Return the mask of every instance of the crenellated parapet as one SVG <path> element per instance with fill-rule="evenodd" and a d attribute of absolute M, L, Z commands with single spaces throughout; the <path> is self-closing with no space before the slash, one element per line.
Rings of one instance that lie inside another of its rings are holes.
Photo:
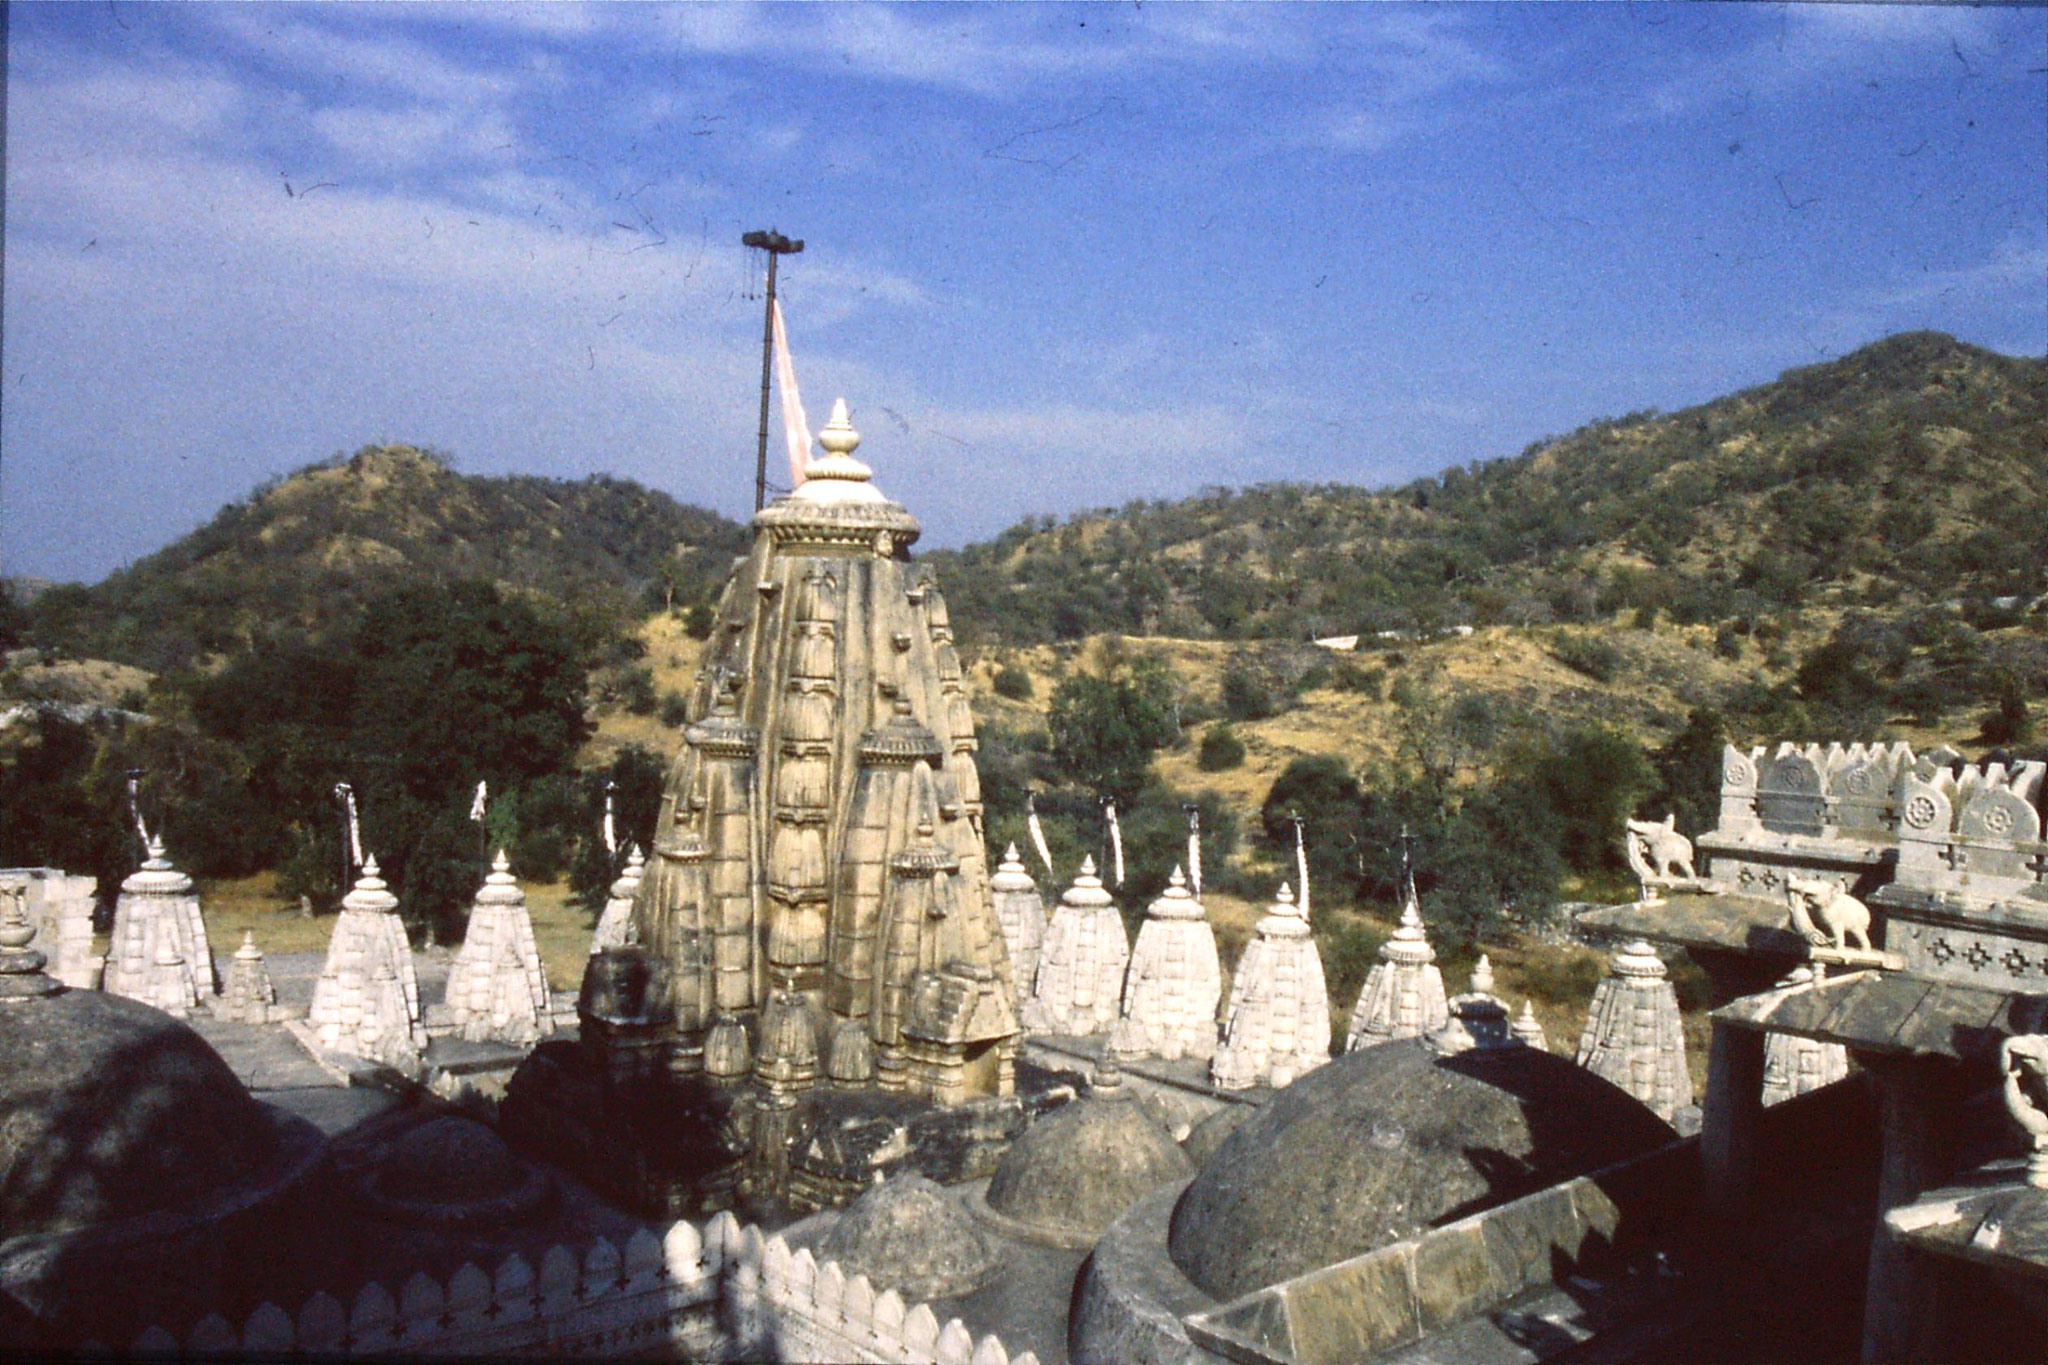
<path fill-rule="evenodd" d="M 151 1325 L 126 1344 L 129 1354 L 217 1359 L 376 1355 L 608 1357 L 653 1355 L 708 1360 L 763 1359 L 891 1365 L 1038 1365 L 1031 1352 L 1012 1355 L 997 1336 L 977 1337 L 957 1318 L 942 1321 L 927 1303 L 911 1303 L 832 1262 L 722 1212 L 701 1226 L 686 1220 L 637 1231 L 622 1246 L 601 1237 L 586 1245 L 552 1244 L 534 1260 L 514 1252 L 490 1271 L 466 1262 L 445 1278 L 417 1272 L 395 1288 L 374 1281 L 343 1297 L 320 1291 L 290 1311 L 268 1302 L 233 1320 L 214 1310 L 175 1330 Z M 105 1351 L 106 1343 L 87 1342 L 86 1351 Z"/>
<path fill-rule="evenodd" d="M 1899 848 L 1896 878 L 1870 898 L 1889 917 L 1887 947 L 1901 955 L 1908 969 L 1989 988 L 2035 992 L 2048 991 L 2048 844 L 2043 841 L 2043 798 L 2048 766 L 2036 760 L 2009 764 L 1923 763 L 1902 775 L 1898 788 Z"/>
<path fill-rule="evenodd" d="M 1719 825 L 1695 841 L 1708 862 L 1706 875 L 1725 892 L 1743 897 L 1782 898 L 1791 877 L 1828 879 L 1849 891 L 1867 890 L 1882 880 L 1899 844 L 1898 782 L 1918 761 L 1907 744 L 1781 744 L 1744 749 L 1724 747 Z"/>

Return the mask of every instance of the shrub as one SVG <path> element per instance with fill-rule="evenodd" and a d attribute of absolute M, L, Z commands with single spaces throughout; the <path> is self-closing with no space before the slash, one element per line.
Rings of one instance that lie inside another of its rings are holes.
<path fill-rule="evenodd" d="M 710 605 L 701 602 L 692 604 L 683 611 L 683 627 L 686 634 L 697 640 L 704 640 L 709 637 L 715 624 L 715 612 Z"/>
<path fill-rule="evenodd" d="M 635 666 L 624 669 L 619 675 L 615 693 L 624 709 L 635 715 L 651 715 L 657 709 L 657 695 L 651 670 L 644 666 Z"/>
<path fill-rule="evenodd" d="M 1291 816 L 1298 814 L 1303 821 L 1302 836 L 1314 885 L 1318 888 L 1356 888 L 1355 864 L 1363 833 L 1363 799 L 1360 785 L 1343 759 L 1335 755 L 1323 754 L 1295 758 L 1274 781 L 1260 809 L 1260 844 L 1290 868 L 1294 860 L 1295 838 Z"/>
<path fill-rule="evenodd" d="M 1275 689 L 1256 670 L 1250 660 L 1240 655 L 1233 657 L 1226 666 L 1221 679 L 1221 705 L 1225 715 L 1233 721 L 1253 721 L 1273 715 L 1280 708 Z"/>
<path fill-rule="evenodd" d="M 993 680 L 993 690 L 999 696 L 1016 701 L 1025 701 L 1033 696 L 1033 687 L 1029 674 L 1023 669 L 1013 666 L 1004 666 L 995 673 Z"/>
<path fill-rule="evenodd" d="M 671 689 L 662 693 L 659 706 L 659 717 L 663 725 L 673 728 L 683 725 L 687 719 L 688 707 L 688 699 L 681 693 Z"/>
<path fill-rule="evenodd" d="M 1341 663 L 1331 670 L 1329 685 L 1335 690 L 1353 692 L 1375 702 L 1382 700 L 1388 675 L 1385 667 L 1376 667 L 1368 670 L 1351 663 Z"/>
<path fill-rule="evenodd" d="M 1981 717 L 1981 738 L 1984 743 L 1997 746 L 2023 744 L 2031 740 L 2034 728 L 2028 705 L 2016 681 L 2008 678 L 2001 680 L 1995 707 Z"/>
<path fill-rule="evenodd" d="M 1591 637 L 1565 636 L 1554 642 L 1551 651 L 1554 657 L 1571 669 L 1599 682 L 1611 682 L 1619 675 L 1623 664 L 1622 654 L 1611 643 Z"/>
<path fill-rule="evenodd" d="M 1200 770 L 1209 772 L 1222 771 L 1237 767 L 1244 761 L 1245 746 L 1228 724 L 1219 724 L 1212 727 L 1205 733 L 1198 750 L 1197 763 Z"/>

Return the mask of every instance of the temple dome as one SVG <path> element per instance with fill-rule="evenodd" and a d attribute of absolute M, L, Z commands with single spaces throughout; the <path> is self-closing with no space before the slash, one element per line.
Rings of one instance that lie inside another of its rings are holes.
<path fill-rule="evenodd" d="M 877 1290 L 894 1289 L 909 1303 L 970 1293 L 986 1281 L 998 1262 L 995 1245 L 938 1184 L 922 1176 L 908 1173 L 895 1176 L 867 1190 L 836 1222 L 817 1248 L 820 1261 L 838 1261 L 847 1275 L 865 1274 Z"/>
<path fill-rule="evenodd" d="M 368 1178 L 365 1192 L 379 1212 L 405 1221 L 443 1225 L 474 1225 L 507 1222 L 534 1210 L 551 1189 L 547 1178 L 516 1157 L 492 1129 L 470 1118 L 445 1114 L 415 1126 L 396 1141 Z"/>
<path fill-rule="evenodd" d="M 278 1127 L 208 1044 L 192 1029 L 160 1010 L 117 995 L 97 991 L 63 990 L 36 998 L 0 1000 L 0 1175 L 0 1230 L 7 1236 L 68 1231 L 143 1215 L 194 1208 L 275 1170 L 284 1145 Z"/>
<path fill-rule="evenodd" d="M 1625 1092 L 1561 1058 L 1527 1047 L 1482 1048 L 1445 1056 L 1424 1039 L 1409 1039 L 1349 1053 L 1291 1084 L 1225 1138 L 1179 1200 L 1172 1217 L 1169 1247 L 1172 1259 L 1196 1285 L 1224 1300 L 1360 1254 L 1432 1227 L 1675 1141 L 1675 1131 Z"/>
<path fill-rule="evenodd" d="M 985 1194 L 986 1206 L 1010 1229 L 1034 1239 L 1072 1246 L 1090 1246 L 1112 1222 L 1147 1192 L 1191 1176 L 1194 1166 L 1168 1132 L 1145 1113 L 1121 1083 L 1113 1059 L 1102 1060 L 1091 1094 L 1037 1121 L 1017 1139 L 999 1163 Z"/>

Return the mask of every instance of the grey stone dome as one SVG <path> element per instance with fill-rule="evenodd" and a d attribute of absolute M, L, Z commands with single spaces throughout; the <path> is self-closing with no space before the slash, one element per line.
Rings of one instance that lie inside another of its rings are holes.
<path fill-rule="evenodd" d="M 1182 1149 L 1196 1167 L 1204 1166 L 1231 1134 L 1256 1114 L 1257 1110 L 1250 1105 L 1227 1104 L 1198 1121 L 1181 1141 Z"/>
<path fill-rule="evenodd" d="M 534 1210 L 550 1190 L 546 1177 L 516 1157 L 494 1131 L 473 1119 L 447 1114 L 418 1124 L 399 1138 L 369 1175 L 365 1191 L 378 1212 L 404 1221 L 447 1226 L 504 1223 Z"/>
<path fill-rule="evenodd" d="M 0 1235 L 65 1232 L 118 1220 L 195 1207 L 275 1171 L 284 1154 L 279 1128 L 203 1038 L 178 1019 L 140 1002 L 98 991 L 62 990 L 36 998 L 0 1000 Z"/>
<path fill-rule="evenodd" d="M 967 1294 L 986 1282 L 998 1263 L 995 1245 L 937 1183 L 917 1174 L 899 1174 L 868 1190 L 842 1214 L 817 1248 L 820 1261 L 837 1260 L 849 1276 L 864 1273 L 877 1290 L 894 1289 L 909 1302 Z"/>
<path fill-rule="evenodd" d="M 1197 1286 L 1220 1299 L 1230 1299 L 1669 1143 L 1678 1135 L 1639 1101 L 1567 1060 L 1526 1046 L 1480 1049 L 1442 1057 L 1423 1039 L 1410 1039 L 1344 1055 L 1276 1093 L 1266 1106 L 1227 1136 L 1179 1200 L 1171 1221 L 1169 1248 L 1173 1261 Z"/>
<path fill-rule="evenodd" d="M 1140 1197 L 1163 1185 L 1184 1180 L 1193 1173 L 1193 1165 L 1167 1131 L 1146 1115 L 1116 1078 L 1112 1066 L 1102 1065 L 1092 1094 L 1037 1121 L 1018 1138 L 1000 1161 L 984 1196 L 989 1209 L 1045 1240 L 1070 1245 L 1089 1245 Z"/>

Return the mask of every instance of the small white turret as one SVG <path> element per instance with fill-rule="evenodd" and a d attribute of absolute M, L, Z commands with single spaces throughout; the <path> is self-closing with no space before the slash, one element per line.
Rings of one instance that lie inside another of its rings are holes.
<path fill-rule="evenodd" d="M 1217 1044 L 1216 1017 L 1221 995 L 1221 969 L 1214 933 L 1201 904 L 1190 892 L 1182 868 L 1174 867 L 1166 890 L 1151 904 L 1127 966 L 1120 1017 L 1111 1048 L 1124 1058 L 1154 1056 L 1169 1060 L 1187 1057 L 1208 1061 Z"/>
<path fill-rule="evenodd" d="M 1353 1051 L 1387 1041 L 1438 1032 L 1449 1023 L 1448 1003 L 1442 978 L 1411 886 L 1395 933 L 1381 946 L 1380 961 L 1372 970 L 1353 1010 L 1347 1035 L 1346 1051 Z"/>
<path fill-rule="evenodd" d="M 1120 915 L 1089 857 L 1054 911 L 1043 942 L 1033 993 L 1023 1010 L 1023 1028 L 1028 1032 L 1082 1036 L 1110 1030 L 1118 1018 L 1122 987 L 1131 949 Z"/>
<path fill-rule="evenodd" d="M 1269 911 L 1259 922 L 1234 975 L 1221 1044 L 1211 1065 L 1211 1079 L 1222 1089 L 1244 1089 L 1261 1083 L 1280 1088 L 1330 1060 L 1331 1021 L 1324 972 L 1306 920 L 1290 886 L 1283 882 Z"/>
<path fill-rule="evenodd" d="M 448 977 L 446 1000 L 457 1031 L 464 1039 L 530 1046 L 553 1031 L 548 991 L 523 891 L 511 873 L 508 858 L 501 849 L 474 901 L 462 947 Z"/>

